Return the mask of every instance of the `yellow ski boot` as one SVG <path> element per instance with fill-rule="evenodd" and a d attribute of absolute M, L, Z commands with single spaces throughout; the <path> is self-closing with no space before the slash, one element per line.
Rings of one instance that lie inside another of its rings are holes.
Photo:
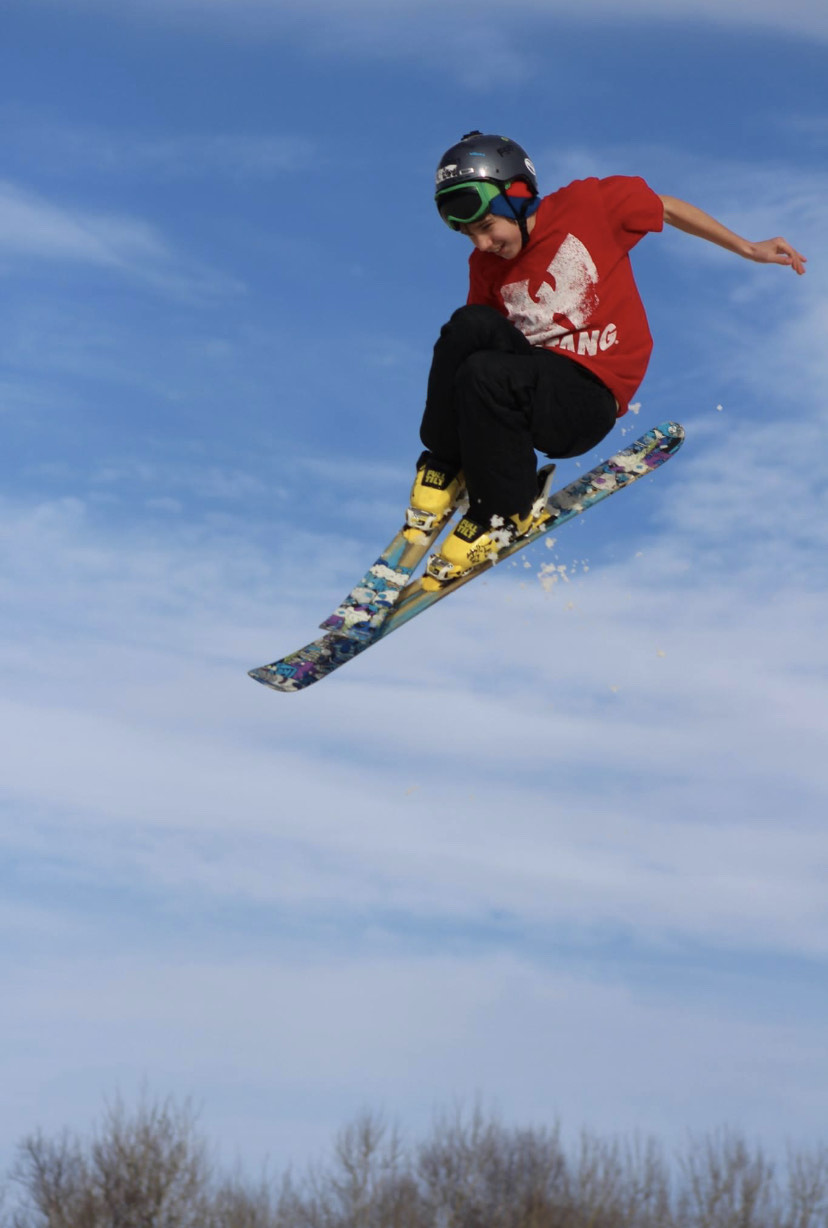
<path fill-rule="evenodd" d="M 428 453 L 424 453 L 420 459 L 410 497 L 410 505 L 406 512 L 404 536 L 415 542 L 417 534 L 434 532 L 448 517 L 464 494 L 464 478 L 462 472 L 453 471 Z"/>
<path fill-rule="evenodd" d="M 465 575 L 489 561 L 495 562 L 504 549 L 542 523 L 548 516 L 546 505 L 555 465 L 549 465 L 540 470 L 538 475 L 539 491 L 538 497 L 526 515 L 492 516 L 488 525 L 483 525 L 468 515 L 463 517 L 441 545 L 439 553 L 430 555 L 422 581 L 423 589 L 432 591 Z"/>

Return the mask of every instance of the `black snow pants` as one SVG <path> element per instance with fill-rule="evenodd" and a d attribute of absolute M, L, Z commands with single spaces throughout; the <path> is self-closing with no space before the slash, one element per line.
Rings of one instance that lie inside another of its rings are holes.
<path fill-rule="evenodd" d="M 455 312 L 443 328 L 435 346 L 420 434 L 423 444 L 441 463 L 464 470 L 470 501 L 470 516 L 484 524 L 493 515 L 527 514 L 536 496 L 537 450 L 552 458 L 568 458 L 586 453 L 609 433 L 616 419 L 616 402 L 611 392 L 594 373 L 556 351 L 533 346 L 512 323 L 492 307 L 468 304 Z"/>

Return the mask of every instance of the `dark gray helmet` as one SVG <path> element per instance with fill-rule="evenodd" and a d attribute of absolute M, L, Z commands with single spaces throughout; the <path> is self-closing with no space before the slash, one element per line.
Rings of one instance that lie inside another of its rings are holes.
<path fill-rule="evenodd" d="M 506 137 L 474 131 L 466 135 L 443 155 L 437 168 L 435 187 L 436 194 L 462 184 L 477 181 L 486 181 L 502 187 L 519 179 L 528 185 L 532 196 L 538 195 L 538 184 L 534 165 L 523 148 L 514 141 Z"/>
<path fill-rule="evenodd" d="M 435 201 L 442 218 L 452 229 L 459 230 L 492 213 L 512 218 L 519 226 L 524 247 L 529 240 L 528 219 L 536 210 L 540 203 L 535 169 L 525 150 L 509 138 L 475 131 L 466 135 L 445 153 L 436 171 Z"/>

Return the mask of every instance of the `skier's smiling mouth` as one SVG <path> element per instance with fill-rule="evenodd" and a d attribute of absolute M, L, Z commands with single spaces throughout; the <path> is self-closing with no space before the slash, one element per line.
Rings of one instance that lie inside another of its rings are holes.
<path fill-rule="evenodd" d="M 503 259 L 512 259 L 519 255 L 523 246 L 521 234 L 517 223 L 510 219 L 489 214 L 477 222 L 471 223 L 461 226 L 461 232 L 471 240 L 477 250 L 483 253 L 497 256 Z M 534 217 L 529 219 L 529 230 L 533 229 Z"/>

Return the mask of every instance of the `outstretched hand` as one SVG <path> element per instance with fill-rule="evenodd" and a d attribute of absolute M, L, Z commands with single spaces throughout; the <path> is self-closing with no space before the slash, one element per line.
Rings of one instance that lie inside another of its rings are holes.
<path fill-rule="evenodd" d="M 804 274 L 807 258 L 793 248 L 784 238 L 776 237 L 776 238 L 763 241 L 752 244 L 752 251 L 749 258 L 760 263 L 771 263 L 790 266 L 799 275 Z"/>
<path fill-rule="evenodd" d="M 778 237 L 754 243 L 737 234 L 696 206 L 669 195 L 661 195 L 664 222 L 690 234 L 712 242 L 745 258 L 761 263 L 770 263 L 790 266 L 799 276 L 805 273 L 806 258 L 782 237 Z"/>

